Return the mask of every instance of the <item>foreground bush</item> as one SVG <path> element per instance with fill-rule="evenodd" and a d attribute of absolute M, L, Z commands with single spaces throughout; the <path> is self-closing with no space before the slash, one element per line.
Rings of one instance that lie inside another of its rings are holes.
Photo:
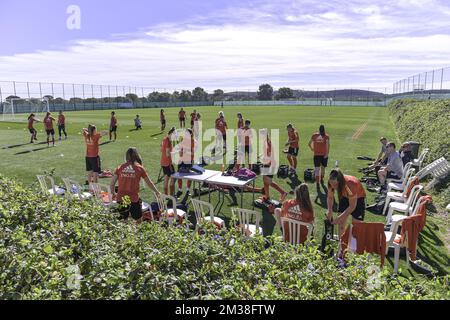
<path fill-rule="evenodd" d="M 390 103 L 389 108 L 400 139 L 403 141 L 417 141 L 422 144 L 422 148 L 426 147 L 430 148 L 430 153 L 426 158 L 424 164 L 428 164 L 441 157 L 444 157 L 450 161 L 450 125 L 450 100 L 438 100 L 424 101 L 418 100 L 406 99 L 404 100 L 395 100 Z M 450 201 L 450 179 L 446 179 L 441 185 L 437 186 L 437 197 L 434 198 L 436 203 L 443 209 Z"/>
<path fill-rule="evenodd" d="M 347 268 L 339 268 L 334 261 L 325 259 L 317 250 L 315 244 L 299 249 L 285 244 L 274 238 L 270 247 L 265 250 L 263 237 L 245 241 L 233 230 L 225 234 L 215 235 L 210 230 L 203 236 L 194 236 L 192 232 L 179 228 L 168 228 L 154 223 L 138 225 L 120 222 L 102 208 L 88 203 L 70 203 L 61 198 L 47 198 L 13 181 L 0 176 L 0 299 L 7 299 L 427 299 L 448 299 L 448 278 L 438 278 L 431 280 L 398 278 L 389 275 L 389 270 L 371 275 L 379 260 L 373 260 L 366 256 L 355 256 L 349 262 Z"/>

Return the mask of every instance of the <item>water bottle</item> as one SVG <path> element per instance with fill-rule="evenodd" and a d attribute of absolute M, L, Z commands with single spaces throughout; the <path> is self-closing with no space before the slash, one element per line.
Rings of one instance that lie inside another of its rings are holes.
<path fill-rule="evenodd" d="M 339 162 L 337 159 L 335 162 L 335 168 L 339 168 Z"/>
<path fill-rule="evenodd" d="M 78 189 L 76 185 L 72 185 L 71 190 L 71 191 L 73 194 L 77 194 L 78 193 Z"/>

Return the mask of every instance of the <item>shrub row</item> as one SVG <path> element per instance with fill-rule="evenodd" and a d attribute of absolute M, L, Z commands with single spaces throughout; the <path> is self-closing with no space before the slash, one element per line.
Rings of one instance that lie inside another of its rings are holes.
<path fill-rule="evenodd" d="M 315 242 L 299 248 L 288 245 L 275 238 L 270 238 L 269 248 L 261 236 L 246 241 L 234 230 L 220 232 L 208 227 L 205 234 L 200 236 L 185 228 L 170 227 L 153 223 L 135 224 L 131 222 L 121 222 L 103 208 L 89 202 L 69 202 L 63 198 L 47 197 L 12 180 L 0 176 L 0 299 L 448 299 L 448 277 L 427 280 L 422 278 L 408 279 L 391 275 L 387 268 L 374 274 L 380 259 L 366 256 L 352 256 L 346 268 L 342 268 L 332 259 L 327 259 L 318 251 Z"/>
<path fill-rule="evenodd" d="M 450 161 L 450 100 L 436 100 L 424 101 L 418 100 L 406 99 L 404 100 L 394 100 L 389 105 L 389 109 L 391 113 L 393 122 L 396 127 L 399 138 L 403 141 L 416 141 L 422 143 L 422 148 L 426 147 L 430 148 L 430 154 L 426 157 L 424 165 L 430 163 L 438 158 L 443 157 Z M 435 198 L 435 202 L 440 208 L 444 208 L 450 201 L 450 178 L 447 178 L 443 183 L 438 186 Z"/>

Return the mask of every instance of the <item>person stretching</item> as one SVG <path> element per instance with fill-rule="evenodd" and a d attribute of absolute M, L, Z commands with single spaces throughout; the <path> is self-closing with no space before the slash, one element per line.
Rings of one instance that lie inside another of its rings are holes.
<path fill-rule="evenodd" d="M 65 137 L 66 140 L 67 138 L 67 134 L 65 128 L 65 116 L 62 111 L 59 111 L 58 120 L 58 127 L 59 139 L 61 142 L 62 138 L 62 133 L 64 133 Z"/>

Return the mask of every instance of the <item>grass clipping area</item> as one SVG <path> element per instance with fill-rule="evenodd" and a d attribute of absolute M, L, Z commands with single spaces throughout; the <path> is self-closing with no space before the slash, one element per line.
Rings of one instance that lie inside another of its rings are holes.
<path fill-rule="evenodd" d="M 430 152 L 424 161 L 424 165 L 428 164 L 441 157 L 445 157 L 448 161 L 450 158 L 450 100 L 421 101 L 417 100 L 406 99 L 404 100 L 394 100 L 389 105 L 390 112 L 399 137 L 403 141 L 416 141 L 422 144 L 421 148 L 427 147 L 430 148 Z M 448 177 L 433 190 L 434 202 L 438 207 L 440 211 L 444 211 L 444 209 L 450 202 L 450 176 L 446 176 Z"/>
<path fill-rule="evenodd" d="M 303 247 L 292 247 L 275 238 L 269 238 L 270 246 L 259 236 L 246 240 L 235 230 L 217 231 L 212 227 L 204 227 L 205 234 L 200 236 L 185 227 L 169 227 L 155 223 L 145 223 L 138 226 L 132 222 L 121 222 L 104 208 L 88 202 L 69 202 L 65 199 L 45 196 L 14 181 L 0 176 L 0 295 L 1 299 L 279 299 L 449 299 L 448 276 L 428 280 L 421 277 L 411 279 L 391 275 L 389 267 L 377 272 L 379 257 L 349 255 L 348 266 L 341 269 L 334 259 L 328 259 L 317 250 L 317 243 L 310 243 Z"/>

